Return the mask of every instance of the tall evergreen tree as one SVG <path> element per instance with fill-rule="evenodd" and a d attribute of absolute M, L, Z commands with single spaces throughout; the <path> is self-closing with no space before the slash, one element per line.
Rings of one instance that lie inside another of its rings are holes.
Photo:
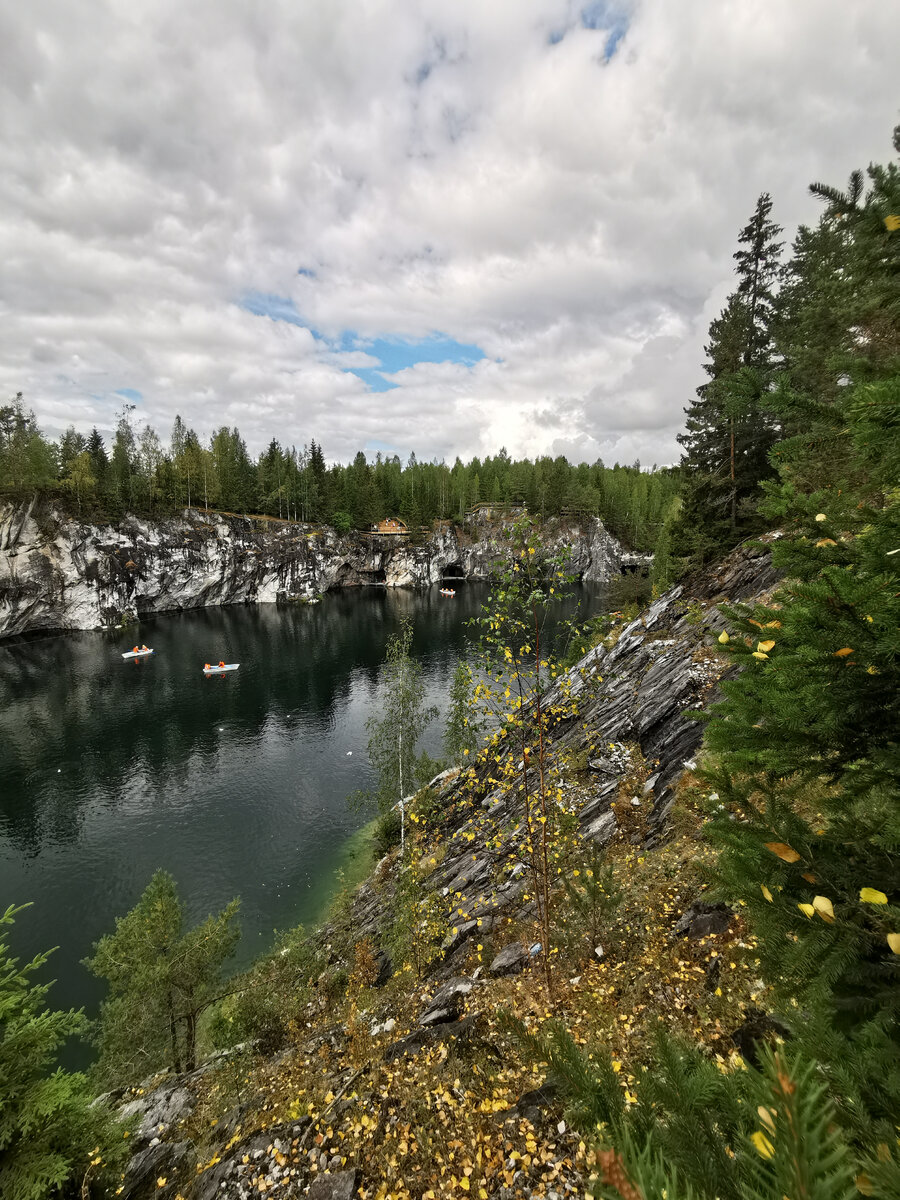
<path fill-rule="evenodd" d="M 756 515 L 760 481 L 772 474 L 767 458 L 777 434 L 775 421 L 763 402 L 772 384 L 775 361 L 772 326 L 775 287 L 781 244 L 776 239 L 781 229 L 770 220 L 772 201 L 766 192 L 760 196 L 750 221 L 739 234 L 739 248 L 734 255 L 739 283 L 719 317 L 711 324 L 705 370 L 710 379 L 697 389 L 697 398 L 687 410 L 686 432 L 677 438 L 685 450 L 681 463 L 685 478 L 683 512 L 672 533 L 675 552 L 697 564 L 733 545 L 760 525 Z"/>

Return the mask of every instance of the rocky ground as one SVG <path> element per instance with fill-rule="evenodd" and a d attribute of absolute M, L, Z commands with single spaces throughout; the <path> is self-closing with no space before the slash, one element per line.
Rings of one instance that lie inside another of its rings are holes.
<path fill-rule="evenodd" d="M 428 913 L 428 954 L 395 962 L 397 856 L 388 856 L 315 938 L 314 979 L 296 977 L 296 1000 L 279 1047 L 240 1045 L 186 1077 L 146 1081 L 142 1088 L 109 1098 L 134 1122 L 134 1153 L 121 1181 L 120 1196 L 191 1200 L 259 1196 L 371 1197 L 477 1195 L 478 1199 L 583 1195 L 592 1170 L 591 1132 L 574 1129 L 553 1081 L 512 1035 L 505 1017 L 513 1013 L 536 1030 L 551 1014 L 565 1023 L 580 1045 L 602 1044 L 613 1050 L 628 1104 L 659 1027 L 700 1041 L 727 1071 L 752 1044 L 765 998 L 739 912 L 706 903 L 700 866 L 712 853 L 702 840 L 704 814 L 717 798 L 693 775 L 703 728 L 690 714 L 712 702 L 727 663 L 715 640 L 724 623 L 715 606 L 724 600 L 766 602 L 776 581 L 767 551 L 747 545 L 714 570 L 668 592 L 641 616 L 589 651 L 557 686 L 578 701 L 578 712 L 558 722 L 551 748 L 579 834 L 570 874 L 577 877 L 601 847 L 621 900 L 597 932 L 570 918 L 561 905 L 553 997 L 544 988 L 529 875 L 518 854 L 515 802 L 488 767 L 476 776 L 447 772 L 412 807 L 422 892 L 417 911 Z"/>

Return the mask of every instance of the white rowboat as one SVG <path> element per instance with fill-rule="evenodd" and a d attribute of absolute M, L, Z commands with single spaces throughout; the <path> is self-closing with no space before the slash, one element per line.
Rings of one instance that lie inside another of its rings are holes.
<path fill-rule="evenodd" d="M 219 674 L 232 671 L 237 670 L 240 664 L 236 663 L 229 664 L 223 663 L 215 665 L 206 664 L 203 669 L 203 674 L 208 675 Z"/>
<path fill-rule="evenodd" d="M 152 655 L 155 651 L 151 648 L 136 648 L 131 651 L 122 653 L 122 657 L 126 660 L 146 657 Z"/>
<path fill-rule="evenodd" d="M 442 588 L 440 591 L 440 595 L 444 596 L 451 597 L 455 596 L 455 590 Z"/>

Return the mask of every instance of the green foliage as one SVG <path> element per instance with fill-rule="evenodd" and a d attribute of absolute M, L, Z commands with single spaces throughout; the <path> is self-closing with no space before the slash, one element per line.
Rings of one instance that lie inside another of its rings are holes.
<path fill-rule="evenodd" d="M 835 1111 L 814 1063 L 792 1050 L 763 1048 L 760 1067 L 724 1073 L 698 1050 L 659 1036 L 654 1060 L 642 1078 L 636 1095 L 627 1095 L 608 1052 L 596 1047 L 587 1055 L 560 1024 L 548 1021 L 537 1033 L 513 1017 L 503 1021 L 537 1061 L 544 1062 L 563 1092 L 570 1122 L 587 1136 L 598 1132 L 605 1147 L 597 1152 L 597 1178 L 594 1194 L 608 1200 L 780 1200 L 785 1196 L 825 1200 L 851 1200 L 863 1175 L 874 1185 L 880 1164 L 885 1182 L 896 1178 L 897 1158 L 885 1142 L 873 1147 L 871 1155 L 852 1146 L 835 1119 Z M 871 1192 L 887 1199 L 891 1190 Z"/>
<path fill-rule="evenodd" d="M 87 1023 L 82 1012 L 50 1010 L 45 1003 L 51 985 L 34 983 L 33 978 L 50 956 L 43 953 L 22 967 L 10 954 L 7 942 L 0 943 L 0 1195 L 11 1200 L 38 1200 L 67 1193 L 85 1178 L 102 1174 L 103 1167 L 109 1165 L 104 1146 L 121 1140 L 121 1134 L 103 1109 L 90 1107 L 91 1096 L 83 1076 L 52 1069 L 59 1050 L 70 1037 L 85 1035 Z M 10 928 L 21 909 L 10 906 L 0 917 L 0 930 Z"/>
<path fill-rule="evenodd" d="M 433 760 L 417 753 L 417 746 L 426 728 L 437 715 L 437 708 L 424 705 L 424 683 L 420 664 L 411 655 L 413 632 L 412 623 L 407 619 L 402 622 L 399 633 L 388 639 L 384 687 L 385 700 L 380 712 L 373 713 L 367 720 L 369 760 L 377 775 L 377 783 L 373 792 L 357 795 L 353 801 L 377 805 L 379 821 L 375 839 L 383 845 L 399 824 L 401 844 L 405 837 L 405 800 L 432 777 Z"/>
<path fill-rule="evenodd" d="M 467 755 L 475 755 L 487 724 L 472 707 L 471 700 L 475 687 L 475 680 L 471 666 L 466 661 L 460 661 L 455 670 L 449 693 L 449 705 L 444 735 L 444 745 L 452 763 L 460 766 Z"/>
<path fill-rule="evenodd" d="M 705 370 L 710 379 L 697 390 L 697 398 L 687 410 L 687 432 L 677 438 L 685 449 L 681 467 L 684 475 L 683 508 L 672 526 L 669 550 L 696 566 L 727 550 L 747 535 L 762 528 L 757 512 L 761 481 L 772 474 L 767 455 L 776 438 L 776 426 L 765 403 L 776 364 L 773 331 L 775 304 L 774 294 L 781 244 L 775 241 L 781 229 L 770 220 L 772 201 L 766 193 L 760 196 L 751 219 L 740 235 L 736 254 L 738 285 L 719 317 L 711 323 Z"/>
<path fill-rule="evenodd" d="M 294 1022 L 298 1019 L 309 997 L 312 980 L 317 972 L 314 946 L 300 925 L 277 937 L 274 947 L 246 972 L 228 982 L 228 990 L 233 993 L 214 1007 L 208 1027 L 208 1035 L 216 1046 L 229 1047 L 241 1042 L 254 1040 L 259 1043 L 260 1053 L 269 1054 L 281 1048 L 288 1039 Z"/>
<path fill-rule="evenodd" d="M 215 916 L 210 916 L 202 924 L 186 930 L 184 906 L 179 901 L 174 880 L 165 871 L 157 871 L 135 907 L 126 916 L 117 919 L 115 931 L 103 937 L 95 946 L 93 956 L 84 962 L 92 973 L 109 981 L 109 997 L 102 1003 L 97 1039 L 100 1056 L 96 1069 L 98 1078 L 117 1084 L 139 1080 L 150 1073 L 168 1066 L 178 1072 L 195 1068 L 197 1059 L 197 1026 L 199 1017 L 222 993 L 221 967 L 234 950 L 240 935 L 236 922 L 239 900 L 234 900 Z"/>
<path fill-rule="evenodd" d="M 570 948 L 591 955 L 601 940 L 605 924 L 621 902 L 621 894 L 615 882 L 614 869 L 604 862 L 602 849 L 591 841 L 586 852 L 562 877 L 567 906 L 564 921 Z"/>
<path fill-rule="evenodd" d="M 559 517 L 576 522 L 599 514 L 611 532 L 635 548 L 650 550 L 680 484 L 676 473 L 633 465 L 571 464 L 563 457 L 513 461 L 502 447 L 496 456 L 451 464 L 418 461 L 413 453 L 405 465 L 398 456 L 376 455 L 373 462 L 359 451 L 351 463 L 327 465 L 320 445 L 314 439 L 301 449 L 272 440 L 254 462 L 238 429 L 222 426 L 206 443 L 177 415 L 167 447 L 149 425 L 138 430 L 132 423 L 133 405 L 123 406 L 109 450 L 95 428 L 87 438 L 70 427 L 54 446 L 40 431 L 20 395 L 8 405 L 0 405 L 0 488 L 16 494 L 55 490 L 95 516 L 117 516 L 126 510 L 149 512 L 201 506 L 230 512 L 267 514 L 280 519 L 330 523 L 341 533 L 367 529 L 380 518 L 396 514 L 408 524 L 412 541 L 437 520 L 465 521 L 469 508 L 483 498 L 502 504 L 522 503 L 543 519 Z M 89 461 L 77 461 L 86 452 Z"/>
<path fill-rule="evenodd" d="M 428 968 L 441 954 L 441 940 L 446 932 L 446 910 L 441 898 L 436 892 L 425 885 L 428 873 L 417 856 L 412 854 L 401 866 L 392 903 L 393 922 L 388 935 L 388 943 L 395 971 L 410 969 L 418 982 L 424 978 Z"/>

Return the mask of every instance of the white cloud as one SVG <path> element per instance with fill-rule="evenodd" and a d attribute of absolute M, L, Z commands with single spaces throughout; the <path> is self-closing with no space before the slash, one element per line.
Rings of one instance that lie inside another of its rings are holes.
<path fill-rule="evenodd" d="M 733 244 L 761 189 L 773 193 L 776 218 L 788 228 L 816 216 L 805 186 L 814 178 L 842 183 L 851 169 L 888 156 L 897 110 L 895 75 L 900 9 L 879 0 L 758 1 L 654 0 L 589 5 L 600 28 L 585 28 L 571 0 L 368 0 L 247 5 L 235 0 L 116 0 L 85 8 L 58 0 L 36 0 L 5 15 L 0 51 L 1 394 L 22 390 L 47 428 L 112 426 L 123 387 L 142 392 L 140 412 L 166 434 L 177 411 L 205 435 L 223 421 L 238 425 L 254 450 L 270 439 L 322 442 L 329 456 L 348 459 L 361 444 L 390 444 L 425 457 L 496 451 L 667 462 L 678 456 L 674 436 L 698 382 L 706 329 L 731 286 Z M 336 340 L 342 333 L 419 338 L 436 331 L 485 351 L 475 365 L 425 363 L 393 374 L 394 390 L 372 396 L 349 368 L 377 365 L 365 346 L 346 353 L 295 324 L 253 315 L 240 304 L 251 293 L 288 297 L 309 326 Z M 603 62 L 610 31 L 629 25 L 612 59 Z"/>

